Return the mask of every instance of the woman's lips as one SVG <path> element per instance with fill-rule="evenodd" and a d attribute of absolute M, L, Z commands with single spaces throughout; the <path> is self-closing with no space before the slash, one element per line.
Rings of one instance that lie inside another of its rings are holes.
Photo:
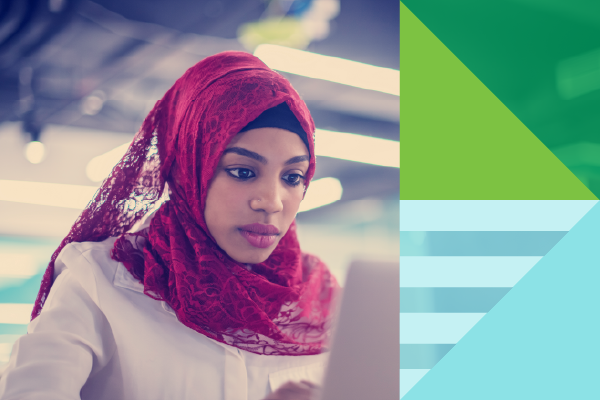
<path fill-rule="evenodd" d="M 265 225 L 257 223 L 246 225 L 239 228 L 241 234 L 249 243 L 251 245 L 258 248 L 267 248 L 274 244 L 279 234 L 279 230 L 275 226 L 269 225 Z"/>

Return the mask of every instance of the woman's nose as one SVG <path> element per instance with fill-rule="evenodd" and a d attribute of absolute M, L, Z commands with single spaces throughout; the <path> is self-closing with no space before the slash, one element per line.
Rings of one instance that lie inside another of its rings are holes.
<path fill-rule="evenodd" d="M 259 187 L 250 201 L 250 207 L 255 211 L 261 211 L 269 213 L 276 213 L 283 210 L 283 204 L 281 195 L 279 182 L 264 181 Z"/>

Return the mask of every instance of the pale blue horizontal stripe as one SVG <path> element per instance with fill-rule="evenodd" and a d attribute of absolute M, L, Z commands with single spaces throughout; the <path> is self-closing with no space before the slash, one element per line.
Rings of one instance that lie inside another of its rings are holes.
<path fill-rule="evenodd" d="M 23 335 L 13 334 L 0 334 L 0 343 L 14 343 L 17 339 L 21 337 Z"/>
<path fill-rule="evenodd" d="M 484 313 L 400 313 L 400 344 L 455 344 L 486 314 Z"/>
<path fill-rule="evenodd" d="M 443 200 L 400 200 L 400 231 L 569 231 L 593 206 L 598 200 Z"/>
<path fill-rule="evenodd" d="M 28 324 L 1 324 L 0 322 L 0 335 L 22 335 L 27 333 L 27 330 Z"/>
<path fill-rule="evenodd" d="M 513 287 L 542 257 L 538 256 L 516 257 L 507 256 L 501 257 L 462 257 L 452 256 L 444 257 L 400 256 L 400 287 Z"/>
<path fill-rule="evenodd" d="M 500 287 L 484 288 L 475 287 L 467 288 L 456 288 L 437 287 L 433 288 L 400 288 L 400 313 L 487 313 L 513 288 Z"/>
<path fill-rule="evenodd" d="M 400 369 L 432 369 L 454 346 L 454 344 L 402 344 L 400 347 Z"/>
<path fill-rule="evenodd" d="M 400 369 L 400 399 L 430 370 L 428 369 Z"/>
<path fill-rule="evenodd" d="M 543 231 L 530 232 L 526 231 L 444 231 L 410 232 L 400 231 L 400 256 L 543 256 L 564 237 L 567 232 Z"/>

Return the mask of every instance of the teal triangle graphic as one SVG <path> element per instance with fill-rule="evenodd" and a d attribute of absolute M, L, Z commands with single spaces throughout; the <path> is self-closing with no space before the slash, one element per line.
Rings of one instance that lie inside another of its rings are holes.
<path fill-rule="evenodd" d="M 600 397 L 597 378 L 600 355 L 600 320 L 597 316 L 600 294 L 598 287 L 600 279 L 600 204 L 598 202 L 552 250 L 529 271 L 497 305 L 455 345 L 451 351 L 404 396 L 402 400 L 425 400 L 446 398 L 469 399 L 577 399 Z"/>

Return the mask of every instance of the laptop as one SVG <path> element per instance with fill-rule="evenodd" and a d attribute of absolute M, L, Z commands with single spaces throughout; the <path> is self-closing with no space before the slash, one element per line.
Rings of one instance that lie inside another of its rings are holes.
<path fill-rule="evenodd" d="M 396 400 L 400 398 L 399 385 L 399 263 L 385 262 L 353 261 L 349 268 L 337 324 L 333 334 L 332 348 L 321 394 L 320 400 Z"/>

